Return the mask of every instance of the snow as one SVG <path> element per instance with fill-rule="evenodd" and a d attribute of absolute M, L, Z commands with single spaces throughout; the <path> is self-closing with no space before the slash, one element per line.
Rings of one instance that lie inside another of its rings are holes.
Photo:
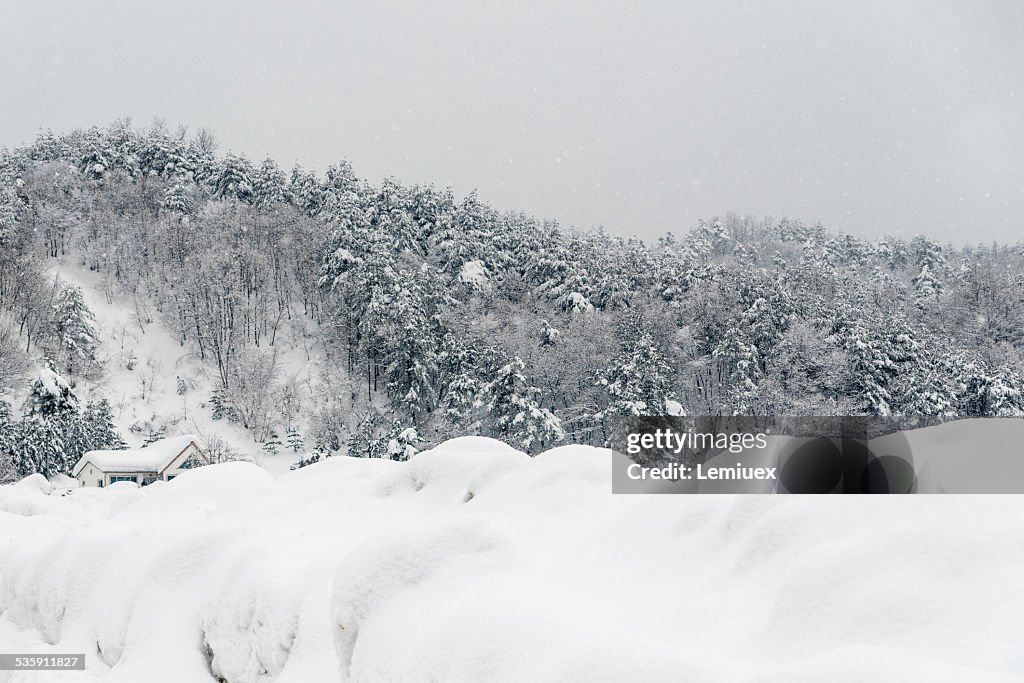
<path fill-rule="evenodd" d="M 684 408 L 680 402 L 667 398 L 664 401 L 665 414 L 671 416 L 685 416 L 686 413 Z"/>
<path fill-rule="evenodd" d="M 611 495 L 611 451 L 566 445 L 531 458 L 499 442 L 464 436 L 400 462 L 333 457 L 276 478 L 253 464 L 236 462 L 194 469 L 171 481 L 138 488 L 54 490 L 39 476 L 0 488 L 0 639 L 6 652 L 86 652 L 88 672 L 0 674 L 0 681 L 208 681 L 213 676 L 234 682 L 561 680 L 620 681 L 1019 680 L 1024 668 L 1018 637 L 1024 630 L 1024 595 L 1017 588 L 1024 569 L 1024 498 L 1000 496 L 701 496 Z M 912 432 L 910 442 L 953 453 L 964 447 L 960 437 L 1021 441 L 1021 421 L 987 432 L 973 421 Z"/>
<path fill-rule="evenodd" d="M 88 461 L 105 472 L 161 472 L 191 443 L 198 443 L 197 437 L 191 434 L 159 440 L 139 449 L 113 450 L 98 450 L 86 452 L 74 467 L 73 473 L 76 477 Z"/>
<path fill-rule="evenodd" d="M 59 398 L 66 396 L 71 392 L 71 388 L 61 376 L 48 367 L 41 367 L 38 372 L 37 379 L 42 390 L 52 396 Z"/>
<path fill-rule="evenodd" d="M 588 313 L 594 310 L 593 306 L 585 296 L 578 292 L 571 292 L 566 298 L 563 307 L 575 313 Z"/>
<path fill-rule="evenodd" d="M 471 260 L 464 263 L 460 269 L 459 278 L 461 282 L 482 289 L 486 288 L 489 284 L 489 279 L 487 269 L 483 262 L 479 260 Z"/>

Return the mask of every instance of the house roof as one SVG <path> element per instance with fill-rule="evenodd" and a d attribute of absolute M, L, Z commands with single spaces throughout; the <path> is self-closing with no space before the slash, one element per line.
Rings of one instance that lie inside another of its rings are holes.
<path fill-rule="evenodd" d="M 160 473 L 192 443 L 198 444 L 195 435 L 184 435 L 160 440 L 142 448 L 122 450 L 98 450 L 85 452 L 74 468 L 73 475 L 77 476 L 88 462 L 105 472 L 147 472 Z"/>

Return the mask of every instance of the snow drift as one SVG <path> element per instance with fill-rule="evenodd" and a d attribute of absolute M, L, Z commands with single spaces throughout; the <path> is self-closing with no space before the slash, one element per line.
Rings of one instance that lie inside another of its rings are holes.
<path fill-rule="evenodd" d="M 88 672 L 0 673 L 0 681 L 278 681 L 619 681 L 1018 680 L 1024 669 L 1019 638 L 1024 629 L 1024 598 L 1017 584 L 1024 571 L 1024 499 L 1010 496 L 811 497 L 783 496 L 611 496 L 611 452 L 582 446 L 557 447 L 532 459 L 500 443 L 479 437 L 452 440 L 405 463 L 336 457 L 275 479 L 254 465 L 240 462 L 201 468 L 143 489 L 122 485 L 60 493 L 38 475 L 0 489 L 0 636 L 4 652 L 86 653 Z"/>

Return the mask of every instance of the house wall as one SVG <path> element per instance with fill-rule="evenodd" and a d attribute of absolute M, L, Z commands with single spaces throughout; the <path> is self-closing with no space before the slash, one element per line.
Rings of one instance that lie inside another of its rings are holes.
<path fill-rule="evenodd" d="M 77 477 L 83 487 L 96 487 L 102 485 L 104 487 L 111 485 L 111 477 L 117 477 L 132 476 L 135 483 L 141 484 L 144 477 L 148 476 L 152 477 L 156 475 L 149 473 L 106 473 L 90 463 L 84 467 Z"/>
<path fill-rule="evenodd" d="M 100 485 L 100 481 L 104 487 L 109 483 L 105 474 L 90 463 L 83 468 L 79 473 L 77 477 L 83 487 L 96 487 Z"/>

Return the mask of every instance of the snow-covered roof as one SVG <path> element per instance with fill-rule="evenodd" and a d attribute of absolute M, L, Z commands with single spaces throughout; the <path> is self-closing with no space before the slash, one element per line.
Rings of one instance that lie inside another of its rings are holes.
<path fill-rule="evenodd" d="M 72 475 L 77 476 L 84 467 L 87 462 L 106 472 L 161 472 L 192 443 L 199 444 L 195 435 L 184 435 L 160 440 L 142 448 L 122 450 L 98 450 L 86 452 L 74 467 Z"/>

